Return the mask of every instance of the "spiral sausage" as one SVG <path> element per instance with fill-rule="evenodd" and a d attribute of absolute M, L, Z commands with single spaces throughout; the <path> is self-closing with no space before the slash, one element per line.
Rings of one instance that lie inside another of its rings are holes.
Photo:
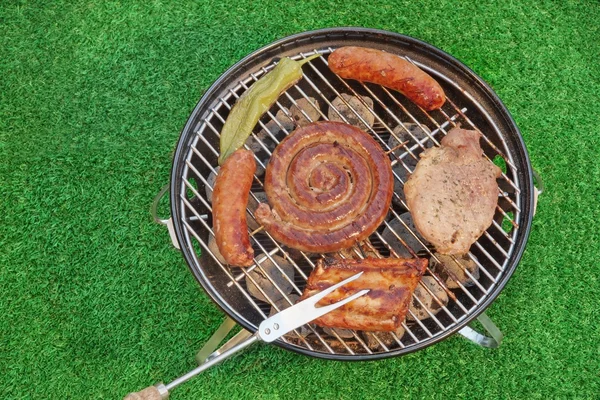
<path fill-rule="evenodd" d="M 328 60 L 329 68 L 335 73 L 345 79 L 353 79 L 361 81 L 375 83 L 399 91 L 416 104 L 429 111 L 439 108 L 445 103 L 445 93 L 437 81 L 413 64 L 395 55 L 380 50 L 350 46 L 339 48 L 330 54 Z"/>
<path fill-rule="evenodd" d="M 273 210 L 266 204 L 260 204 L 255 214 L 256 218 L 274 238 L 290 247 L 309 252 L 331 252 L 350 247 L 355 243 L 368 237 L 383 221 L 389 209 L 393 192 L 393 177 L 390 163 L 388 158 L 374 139 L 356 127 L 336 122 L 317 122 L 298 129 L 282 141 L 275 150 L 266 169 L 265 190 Z"/>

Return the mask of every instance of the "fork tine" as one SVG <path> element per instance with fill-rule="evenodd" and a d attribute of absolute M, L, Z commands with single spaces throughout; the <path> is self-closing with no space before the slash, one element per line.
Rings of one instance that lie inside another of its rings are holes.
<path fill-rule="evenodd" d="M 362 271 L 332 286 L 310 297 L 310 303 L 314 305 L 319 301 L 336 290 L 342 286 L 359 278 L 363 273 Z"/>
<path fill-rule="evenodd" d="M 325 306 L 316 308 L 321 312 L 328 313 L 340 307 L 353 300 L 366 294 L 371 290 L 368 289 L 364 289 L 344 299 L 332 304 Z"/>

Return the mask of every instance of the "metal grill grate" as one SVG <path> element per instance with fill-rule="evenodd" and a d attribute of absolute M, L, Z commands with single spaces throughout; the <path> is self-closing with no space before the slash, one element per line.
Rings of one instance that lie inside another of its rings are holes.
<path fill-rule="evenodd" d="M 504 160 L 506 168 L 499 181 L 500 190 L 497 210 L 492 225 L 472 247 L 469 256 L 479 267 L 480 275 L 477 280 L 456 258 L 452 259 L 475 284 L 467 287 L 457 280 L 458 289 L 448 290 L 443 280 L 428 267 L 428 272 L 445 290 L 450 300 L 446 306 L 423 282 L 420 286 L 433 297 L 441 309 L 434 316 L 415 295 L 413 300 L 425 308 L 430 317 L 421 321 L 411 312 L 414 321 L 403 323 L 404 335 L 352 332 L 351 337 L 341 337 L 335 330 L 325 333 L 321 328 L 309 325 L 306 332 L 294 331 L 281 340 L 291 346 L 319 353 L 346 355 L 374 354 L 409 348 L 425 341 L 433 340 L 465 319 L 489 294 L 506 268 L 514 248 L 520 214 L 520 193 L 518 176 L 514 161 L 499 130 L 483 108 L 465 88 L 440 72 L 407 58 L 436 78 L 446 90 L 447 100 L 442 109 L 426 112 L 396 93 L 380 86 L 344 80 L 328 70 L 326 56 L 334 49 L 329 47 L 295 55 L 294 59 L 305 58 L 317 53 L 322 55 L 305 65 L 303 79 L 285 92 L 259 122 L 251 137 L 259 147 L 255 154 L 258 168 L 250 198 L 261 202 L 263 172 L 273 148 L 292 130 L 276 116 L 278 112 L 293 120 L 289 110 L 292 105 L 299 107 L 303 116 L 310 121 L 310 114 L 297 103 L 302 98 L 313 106 L 312 97 L 346 123 L 349 115 L 334 106 L 331 101 L 343 93 L 355 96 L 375 119 L 372 128 L 359 109 L 340 97 L 352 116 L 368 127 L 367 131 L 392 155 L 392 164 L 412 173 L 411 166 L 425 148 L 439 143 L 448 130 L 460 123 L 462 128 L 478 130 L 482 135 L 482 146 L 490 162 L 498 156 Z M 209 177 L 217 165 L 219 133 L 231 107 L 247 88 L 276 65 L 274 60 L 270 65 L 251 72 L 226 94 L 211 105 L 207 114 L 194 129 L 196 135 L 186 156 L 179 196 L 182 224 L 187 245 L 195 249 L 194 260 L 199 266 L 211 264 L 213 272 L 205 276 L 228 298 L 239 298 L 237 309 L 247 316 L 249 324 L 255 327 L 274 309 L 280 311 L 280 304 L 272 300 L 249 272 L 255 269 L 268 278 L 263 266 L 268 259 L 279 270 L 294 294 L 300 295 L 306 284 L 306 280 L 320 255 L 292 251 L 276 242 L 265 230 L 252 234 L 253 247 L 258 255 L 253 266 L 246 268 L 231 267 L 220 262 L 208 245 L 212 232 L 211 204 L 207 198 L 206 189 L 212 187 Z M 440 262 L 429 245 L 423 242 L 400 215 L 408 210 L 401 191 L 397 190 L 387 219 L 371 237 L 365 247 L 373 246 L 383 256 L 399 256 L 390 242 L 381 234 L 386 227 L 409 252 Z M 390 136 L 401 142 L 394 128 L 410 136 L 410 142 L 398 150 L 392 149 L 388 143 Z M 274 256 L 282 257 L 294 267 L 294 279 L 288 277 Z M 246 281 L 253 282 L 268 302 L 258 300 L 248 292 Z M 293 299 L 277 282 L 270 280 L 276 290 L 291 306 Z M 407 128 L 407 123 L 415 124 L 427 134 L 420 140 Z M 364 257 L 364 250 L 355 245 L 353 257 Z M 319 111 L 319 120 L 328 120 L 328 113 L 323 109 Z M 393 220 L 400 224 L 406 232 L 394 231 Z M 395 170 L 394 177 L 402 187 L 404 180 Z M 407 242 L 419 242 L 419 249 L 410 248 Z M 372 106 L 360 96 L 367 96 L 373 100 Z"/>

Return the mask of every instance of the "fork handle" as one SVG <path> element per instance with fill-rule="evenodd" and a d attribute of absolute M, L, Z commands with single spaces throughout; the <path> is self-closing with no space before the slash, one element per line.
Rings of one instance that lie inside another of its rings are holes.
<path fill-rule="evenodd" d="M 164 400 L 169 397 L 169 393 L 165 386 L 161 383 L 157 384 L 158 385 L 148 387 L 138 392 L 131 393 L 126 396 L 123 400 Z"/>

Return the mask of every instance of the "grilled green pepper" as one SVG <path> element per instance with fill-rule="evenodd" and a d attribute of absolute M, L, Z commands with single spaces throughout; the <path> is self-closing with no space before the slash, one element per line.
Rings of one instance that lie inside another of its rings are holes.
<path fill-rule="evenodd" d="M 231 110 L 222 129 L 220 139 L 220 153 L 218 162 L 221 166 L 225 159 L 244 144 L 261 117 L 275 102 L 279 97 L 283 93 L 302 78 L 302 65 L 321 55 L 317 54 L 297 62 L 286 57 L 281 59 L 275 68 L 258 80 L 245 92 L 239 98 Z"/>

